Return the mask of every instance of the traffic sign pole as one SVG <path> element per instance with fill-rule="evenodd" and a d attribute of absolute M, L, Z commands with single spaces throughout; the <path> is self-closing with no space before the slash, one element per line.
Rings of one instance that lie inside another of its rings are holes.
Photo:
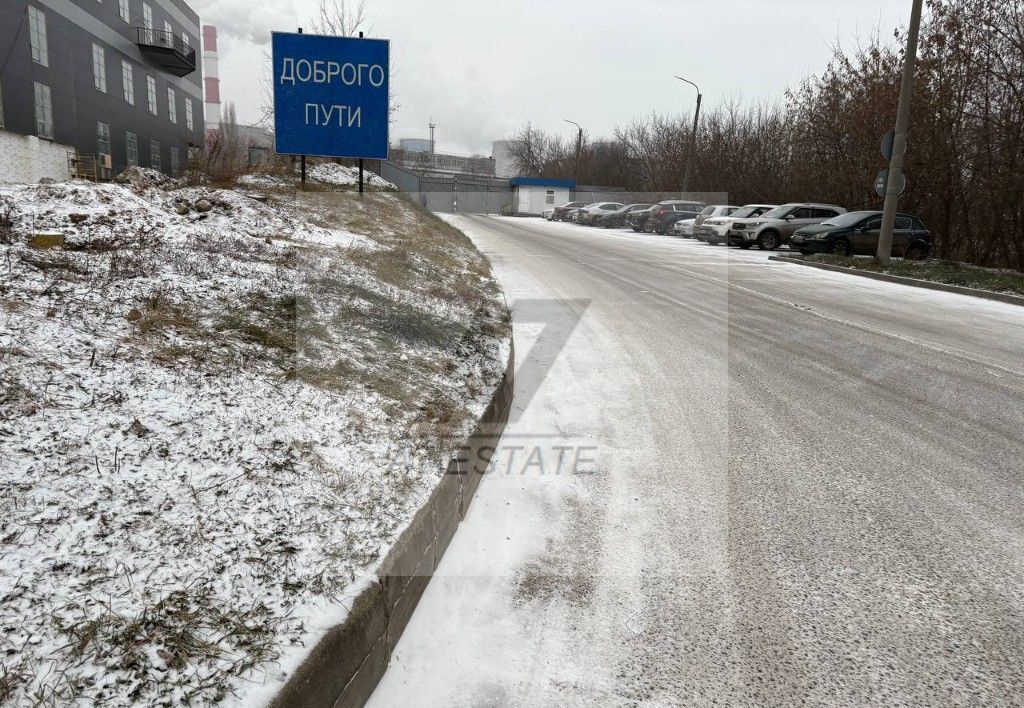
<path fill-rule="evenodd" d="M 301 182 L 301 190 L 305 191 L 306 183 L 306 155 L 304 154 L 300 156 Z M 302 34 L 303 30 L 300 26 L 298 29 L 298 34 Z"/>
<path fill-rule="evenodd" d="M 883 214 L 877 252 L 877 260 L 884 265 L 889 262 L 891 255 L 893 235 L 899 197 L 903 176 L 903 166 L 906 147 L 906 136 L 909 125 L 911 97 L 913 90 L 919 32 L 923 0 L 913 0 L 907 47 L 903 68 L 897 117 L 883 210 Z"/>
<path fill-rule="evenodd" d="M 363 158 L 358 158 L 358 192 L 361 196 L 364 192 L 364 163 Z M 363 38 L 364 35 L 363 31 L 359 31 L 359 38 Z"/>

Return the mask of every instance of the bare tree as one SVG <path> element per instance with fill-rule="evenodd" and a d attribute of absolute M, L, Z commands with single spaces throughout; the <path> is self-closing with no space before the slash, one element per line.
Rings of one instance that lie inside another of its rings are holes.
<path fill-rule="evenodd" d="M 320 0 L 317 17 L 311 22 L 311 30 L 316 34 L 338 36 L 357 36 L 360 30 L 365 30 L 367 23 L 365 0 L 359 0 L 353 4 L 346 0 Z"/>

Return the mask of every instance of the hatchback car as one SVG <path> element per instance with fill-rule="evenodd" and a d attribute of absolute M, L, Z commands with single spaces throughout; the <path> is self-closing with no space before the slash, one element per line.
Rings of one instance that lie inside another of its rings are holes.
<path fill-rule="evenodd" d="M 571 202 L 554 208 L 551 218 L 552 221 L 561 221 L 565 219 L 568 212 L 586 205 L 586 202 L 575 201 L 577 202 Z"/>
<path fill-rule="evenodd" d="M 671 231 L 673 235 L 679 236 L 685 238 L 694 238 L 695 218 L 677 220 L 673 225 Z"/>
<path fill-rule="evenodd" d="M 844 214 L 816 225 L 804 227 L 796 231 L 791 238 L 789 246 L 804 254 L 819 253 L 829 253 L 843 256 L 854 255 L 872 255 L 876 253 L 881 229 L 882 211 L 856 211 Z M 927 258 L 931 252 L 934 237 L 917 216 L 906 214 L 897 214 L 892 244 L 893 254 L 916 260 Z"/>
<path fill-rule="evenodd" d="M 595 224 L 598 216 L 616 211 L 626 206 L 615 202 L 597 202 L 579 210 L 579 214 L 576 220 L 579 224 L 590 225 Z"/>
<path fill-rule="evenodd" d="M 665 235 L 675 222 L 682 219 L 696 218 L 706 205 L 702 203 L 672 200 L 667 200 L 658 203 L 652 207 L 643 229 Z"/>
<path fill-rule="evenodd" d="M 802 227 L 817 224 L 846 213 L 846 209 L 835 205 L 810 203 L 788 203 L 753 218 L 734 221 L 728 232 L 728 244 L 748 248 L 756 244 L 760 250 L 773 250 L 786 243 L 794 232 Z"/>
<path fill-rule="evenodd" d="M 598 215 L 594 221 L 595 224 L 606 228 L 620 228 L 626 225 L 627 217 L 634 212 L 649 208 L 650 204 L 630 204 L 611 212 L 607 212 Z"/>

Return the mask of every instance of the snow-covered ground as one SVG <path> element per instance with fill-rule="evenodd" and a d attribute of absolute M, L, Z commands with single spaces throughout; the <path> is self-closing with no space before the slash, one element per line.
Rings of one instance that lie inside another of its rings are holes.
<path fill-rule="evenodd" d="M 344 617 L 347 597 L 365 582 L 401 528 L 437 482 L 455 440 L 481 411 L 503 370 L 508 340 L 507 312 L 486 261 L 462 235 L 395 194 L 318 193 L 264 203 L 236 191 L 172 184 L 141 171 L 127 185 L 83 183 L 0 186 L 0 620 L 0 703 L 15 705 L 256 705 L 269 698 L 321 632 Z M 64 247 L 47 250 L 30 247 L 30 233 L 63 233 Z"/>

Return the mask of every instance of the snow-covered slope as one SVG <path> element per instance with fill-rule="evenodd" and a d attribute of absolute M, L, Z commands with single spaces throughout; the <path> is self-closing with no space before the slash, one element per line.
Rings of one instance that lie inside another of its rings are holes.
<path fill-rule="evenodd" d="M 264 203 L 241 193 L 139 178 L 127 185 L 72 184 L 0 186 L 0 703 L 16 705 L 208 705 L 226 701 L 246 705 L 269 693 L 321 630 L 344 615 L 344 597 L 363 580 L 438 479 L 444 461 L 501 376 L 508 337 L 507 313 L 486 261 L 461 234 L 392 192 L 366 195 L 320 193 Z M 64 247 L 45 251 L 29 246 L 31 233 L 62 232 Z"/>

